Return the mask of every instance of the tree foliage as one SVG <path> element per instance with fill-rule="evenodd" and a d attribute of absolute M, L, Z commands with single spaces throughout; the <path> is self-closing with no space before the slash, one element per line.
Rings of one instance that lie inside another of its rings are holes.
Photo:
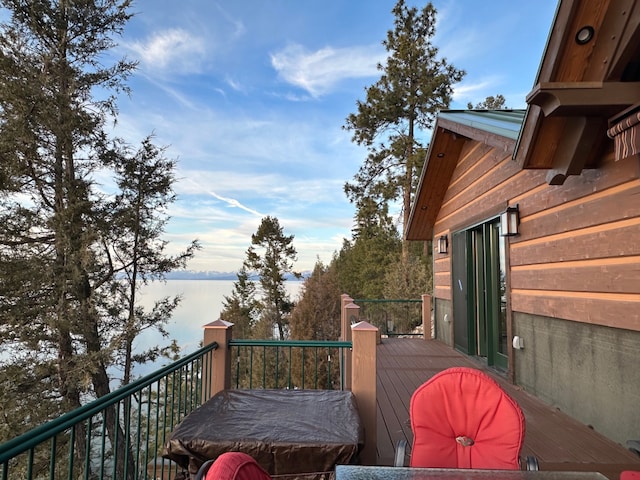
<path fill-rule="evenodd" d="M 0 432 L 10 431 L 13 436 L 63 412 L 77 408 L 88 399 L 110 393 L 112 366 L 122 366 L 126 383 L 131 377 L 132 362 L 149 360 L 159 353 L 156 349 L 136 355 L 131 348 L 133 340 L 144 328 L 162 328 L 178 299 L 162 299 L 151 312 L 144 312 L 138 305 L 137 290 L 149 280 L 162 279 L 169 270 L 184 265 L 198 246 L 194 243 L 178 256 L 166 255 L 163 237 L 167 205 L 173 201 L 174 164 L 147 137 L 136 152 L 118 138 L 108 138 L 106 121 L 117 116 L 116 94 L 128 90 L 125 82 L 136 64 L 125 59 L 106 66 L 107 52 L 115 45 L 113 37 L 121 33 L 130 16 L 130 0 L 69 1 L 41 0 L 36 1 L 0 0 L 4 21 L 0 26 L 0 255 L 0 345 L 5 354 L 0 360 L 0 383 L 6 387 L 13 382 L 17 365 L 25 367 L 31 385 L 22 385 L 31 403 L 15 407 L 19 416 L 4 416 Z M 125 434 L 115 421 L 115 411 L 107 411 L 110 440 Z M 117 187 L 111 193 L 95 182 L 99 174 L 101 178 L 111 175 Z M 79 425 L 77 448 L 82 456 L 84 433 Z"/>
<path fill-rule="evenodd" d="M 334 263 L 327 266 L 318 260 L 315 265 L 311 275 L 304 280 L 301 295 L 291 315 L 291 338 L 301 340 L 336 340 L 340 335 L 340 314 L 341 310 L 340 299 L 341 291 L 338 280 L 337 268 Z"/>
<path fill-rule="evenodd" d="M 263 338 L 271 338 L 269 331 L 277 328 L 278 336 L 283 341 L 288 335 L 288 317 L 294 305 L 285 287 L 286 278 L 289 273 L 299 278 L 299 274 L 293 271 L 293 264 L 297 259 L 297 252 L 293 244 L 294 235 L 286 235 L 277 218 L 269 216 L 263 218 L 256 232 L 252 236 L 251 246 L 247 250 L 245 268 L 257 274 L 261 292 L 260 304 L 261 312 L 257 327 Z"/>
<path fill-rule="evenodd" d="M 291 338 L 299 340 L 335 340 L 339 338 L 341 331 L 341 309 L 340 296 L 342 292 L 339 286 L 336 264 L 325 265 L 318 259 L 310 276 L 305 279 L 300 299 L 293 310 L 291 317 Z M 309 349 L 304 356 L 301 350 L 292 352 L 292 375 L 295 386 L 301 388 L 312 388 L 331 389 L 340 388 L 340 372 L 339 351 L 330 349 Z"/>
<path fill-rule="evenodd" d="M 185 267 L 187 262 L 199 247 L 198 241 L 192 242 L 185 251 L 173 256 L 166 253 L 167 241 L 162 238 L 167 220 L 166 209 L 175 199 L 173 189 L 176 161 L 165 158 L 163 149 L 153 144 L 151 137 L 146 137 L 137 151 L 131 152 L 127 147 L 111 164 L 118 190 L 112 201 L 107 202 L 100 221 L 108 221 L 101 229 L 104 233 L 103 246 L 109 269 L 117 274 L 111 278 L 104 303 L 110 311 L 109 317 L 118 324 L 113 342 L 117 361 L 123 367 L 123 385 L 130 382 L 134 364 L 154 360 L 166 352 L 168 347 L 154 346 L 144 351 L 133 352 L 133 341 L 145 330 L 153 328 L 168 336 L 164 326 L 179 303 L 180 297 L 165 297 L 157 300 L 148 312 L 139 305 L 139 289 L 153 280 L 163 281 L 167 272 Z"/>
<path fill-rule="evenodd" d="M 256 297 L 256 284 L 250 279 L 250 274 L 245 263 L 241 268 L 237 274 L 237 280 L 234 284 L 232 294 L 224 297 L 221 319 L 234 324 L 234 337 L 243 339 L 252 338 L 253 330 L 259 315 L 259 303 Z"/>
<path fill-rule="evenodd" d="M 403 233 L 407 225 L 414 188 L 424 162 L 423 145 L 419 140 L 418 129 L 427 130 L 432 129 L 435 116 L 439 110 L 448 107 L 452 99 L 453 85 L 461 80 L 465 73 L 438 56 L 438 49 L 430 42 L 435 34 L 436 10 L 430 2 L 421 10 L 406 5 L 404 0 L 399 0 L 392 11 L 395 17 L 393 30 L 389 30 L 383 44 L 389 54 L 385 65 L 377 65 L 382 74 L 376 83 L 366 88 L 366 100 L 357 102 L 357 112 L 348 115 L 344 128 L 353 132 L 353 141 L 368 148 L 369 154 L 352 182 L 345 184 L 345 193 L 358 209 L 372 201 L 381 206 L 400 200 L 402 208 Z"/>
<path fill-rule="evenodd" d="M 467 109 L 485 110 L 492 110 L 507 109 L 506 100 L 503 95 L 499 94 L 495 96 L 489 96 L 483 101 L 478 103 L 474 106 L 470 101 L 467 105 Z"/>

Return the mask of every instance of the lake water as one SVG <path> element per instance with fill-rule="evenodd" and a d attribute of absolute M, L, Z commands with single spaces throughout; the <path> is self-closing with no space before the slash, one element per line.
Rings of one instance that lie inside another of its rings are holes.
<path fill-rule="evenodd" d="M 176 340 L 181 349 L 181 357 L 198 349 L 204 333 L 203 326 L 218 319 L 223 308 L 224 297 L 232 294 L 234 281 L 228 280 L 169 280 L 165 283 L 157 282 L 149 285 L 142 291 L 141 304 L 147 308 L 153 305 L 154 301 L 166 296 L 182 295 L 182 300 L 180 304 L 175 310 L 165 329 L 169 332 L 169 338 L 164 338 L 157 331 L 145 331 L 139 336 L 134 345 L 134 351 L 141 351 L 151 346 L 160 345 L 168 345 L 172 338 Z M 286 287 L 292 299 L 296 299 L 301 289 L 303 282 L 299 281 L 287 281 Z M 149 373 L 159 365 L 144 365 L 136 369 L 136 374 L 143 375 Z M 167 359 L 159 361 L 163 364 L 167 363 Z"/>

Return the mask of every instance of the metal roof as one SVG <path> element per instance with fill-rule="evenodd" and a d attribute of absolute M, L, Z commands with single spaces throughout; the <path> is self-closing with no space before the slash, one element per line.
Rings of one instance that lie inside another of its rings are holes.
<path fill-rule="evenodd" d="M 517 140 L 525 115 L 526 109 L 519 110 L 443 110 L 438 113 L 438 117 L 444 119 L 508 138 Z"/>

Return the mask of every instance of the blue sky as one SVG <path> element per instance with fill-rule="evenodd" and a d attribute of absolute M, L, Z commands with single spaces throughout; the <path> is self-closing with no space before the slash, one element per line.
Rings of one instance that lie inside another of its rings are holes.
<path fill-rule="evenodd" d="M 167 145 L 167 156 L 178 160 L 176 192 L 179 199 L 172 205 L 166 237 L 173 252 L 181 248 L 197 237 L 203 246 L 189 266 L 192 270 L 237 271 L 262 217 L 277 216 L 287 235 L 295 235 L 294 244 L 298 252 L 297 271 L 310 270 L 318 258 L 327 263 L 346 237 L 350 239 L 354 210 L 342 191 L 345 181 L 352 180 L 367 152 L 351 142 L 351 134 L 341 129 L 348 114 L 356 111 L 356 100 L 364 100 L 364 90 L 381 76 L 375 65 L 386 58 L 381 42 L 393 25 L 393 0 L 226 0 L 136 0 L 133 9 L 136 15 L 127 25 L 115 53 L 140 61 L 138 69 L 128 82 L 133 94 L 120 98 L 118 122 L 114 133 L 135 144 L 152 132 L 158 145 Z M 477 103 L 490 95 L 503 94 L 510 108 L 525 108 L 525 95 L 531 91 L 556 7 L 556 0 L 436 0 L 437 32 L 433 41 L 443 57 L 468 74 L 455 88 L 453 108 L 466 108 L 467 102 Z M 407 0 L 408 5 L 425 5 Z"/>

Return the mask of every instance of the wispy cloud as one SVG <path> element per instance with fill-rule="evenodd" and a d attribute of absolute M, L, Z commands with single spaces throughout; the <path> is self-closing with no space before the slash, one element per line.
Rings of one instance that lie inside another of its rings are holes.
<path fill-rule="evenodd" d="M 282 79 L 291 84 L 305 90 L 313 97 L 318 97 L 328 92 L 337 84 L 344 79 L 369 77 L 379 75 L 376 65 L 384 60 L 385 53 L 381 46 L 363 46 L 347 48 L 337 48 L 327 47 L 314 51 L 309 51 L 299 44 L 293 44 L 271 55 L 271 64 Z"/>
<path fill-rule="evenodd" d="M 473 104 L 480 96 L 484 95 L 479 101 L 485 100 L 486 96 L 493 95 L 500 92 L 489 93 L 491 92 L 500 86 L 502 80 L 497 76 L 492 76 L 479 79 L 475 81 L 464 81 L 454 86 L 454 101 L 464 102 L 471 101 Z"/>
<path fill-rule="evenodd" d="M 170 70 L 174 73 L 184 74 L 198 72 L 203 59 L 206 54 L 205 42 L 200 38 L 193 35 L 183 29 L 169 29 L 156 32 L 144 41 L 135 41 L 124 46 L 133 51 L 145 69 L 152 70 Z"/>
<path fill-rule="evenodd" d="M 245 206 L 237 200 L 232 198 L 222 197 L 224 196 L 219 195 L 212 191 L 208 193 L 215 198 L 222 201 L 226 203 L 231 207 L 236 207 L 259 217 L 262 217 L 263 215 L 255 210 Z"/>
<path fill-rule="evenodd" d="M 231 28 L 232 29 L 231 38 L 239 38 L 243 36 L 247 31 L 244 23 L 240 20 L 234 17 L 218 3 L 216 3 L 216 8 L 218 12 Z"/>
<path fill-rule="evenodd" d="M 228 75 L 225 78 L 226 83 L 235 91 L 243 93 L 245 93 L 245 89 L 241 83 Z"/>

